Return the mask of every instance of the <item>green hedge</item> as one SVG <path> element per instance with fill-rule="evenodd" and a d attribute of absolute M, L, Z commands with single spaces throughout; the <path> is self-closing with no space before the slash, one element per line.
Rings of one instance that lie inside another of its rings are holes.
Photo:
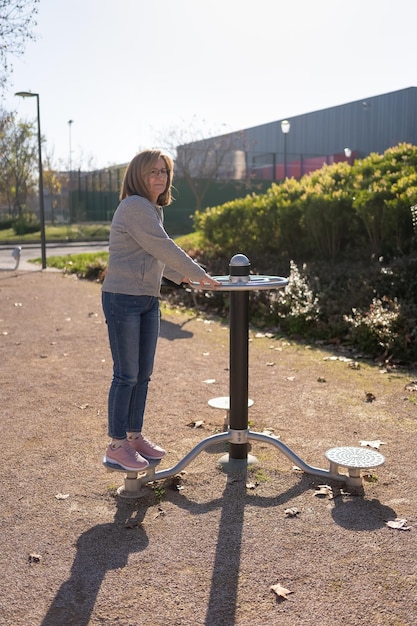
<path fill-rule="evenodd" d="M 288 178 L 283 184 L 274 184 L 262 195 L 251 195 L 196 213 L 194 217 L 195 228 L 202 232 L 205 249 L 227 252 L 245 249 L 252 255 L 267 252 L 279 257 L 335 260 L 341 257 L 362 258 L 385 255 L 392 256 L 409 252 L 414 238 L 414 232 L 410 208 L 417 203 L 417 146 L 402 144 L 386 151 L 383 155 L 373 154 L 351 166 L 345 162 L 329 165 L 298 180 Z"/>

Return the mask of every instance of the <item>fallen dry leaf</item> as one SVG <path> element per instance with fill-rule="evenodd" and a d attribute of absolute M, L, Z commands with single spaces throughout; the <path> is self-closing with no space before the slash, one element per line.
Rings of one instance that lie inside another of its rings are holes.
<path fill-rule="evenodd" d="M 293 507 L 286 509 L 284 512 L 287 517 L 294 517 L 300 513 L 300 511 L 299 509 L 295 507 Z"/>
<path fill-rule="evenodd" d="M 326 496 L 330 499 L 333 499 L 333 491 L 331 486 L 327 485 L 319 485 L 316 490 L 314 494 L 314 496 Z"/>
<path fill-rule="evenodd" d="M 407 520 L 405 519 L 399 518 L 395 518 L 395 520 L 391 520 L 386 522 L 386 524 L 388 527 L 400 530 L 411 530 L 411 526 L 407 526 Z"/>
<path fill-rule="evenodd" d="M 186 425 L 189 427 L 196 428 L 202 428 L 204 424 L 204 421 L 202 420 L 197 420 L 193 421 Z"/>
<path fill-rule="evenodd" d="M 277 439 L 281 438 L 279 436 L 274 434 L 274 430 L 271 428 L 267 428 L 263 430 L 261 434 L 266 435 Z"/>
<path fill-rule="evenodd" d="M 287 599 L 288 594 L 294 593 L 290 590 L 289 590 L 282 586 L 278 583 L 279 584 L 273 585 L 269 588 L 279 597 L 283 597 L 281 598 Z"/>
<path fill-rule="evenodd" d="M 59 493 L 55 495 L 55 498 L 58 500 L 64 500 L 69 498 L 69 494 L 63 494 Z"/>
<path fill-rule="evenodd" d="M 39 563 L 41 560 L 41 555 L 32 553 L 32 554 L 29 555 L 28 559 L 30 563 Z"/>
<path fill-rule="evenodd" d="M 165 515 L 165 511 L 160 507 L 158 507 L 158 511 L 156 515 L 155 514 L 154 519 L 156 519 L 160 517 L 164 517 Z"/>
<path fill-rule="evenodd" d="M 348 363 L 348 367 L 355 370 L 359 370 L 361 366 L 360 367 L 360 363 L 353 361 Z"/>
<path fill-rule="evenodd" d="M 380 445 L 385 445 L 385 442 L 384 442 L 380 440 L 374 440 L 370 441 L 366 440 L 361 440 L 360 443 L 360 445 L 364 447 L 368 447 L 372 448 L 379 449 Z"/>

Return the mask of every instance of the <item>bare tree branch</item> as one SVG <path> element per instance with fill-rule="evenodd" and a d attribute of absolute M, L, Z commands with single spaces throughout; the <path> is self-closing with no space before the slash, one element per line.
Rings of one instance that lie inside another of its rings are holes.
<path fill-rule="evenodd" d="M 217 134 L 211 133 L 205 129 L 205 122 L 200 122 L 194 117 L 188 124 L 165 131 L 164 135 L 160 137 L 160 144 L 169 151 L 175 160 L 175 166 L 176 176 L 186 181 L 194 196 L 197 210 L 202 210 L 203 202 L 212 180 L 228 180 L 245 178 L 245 157 L 242 147 L 243 137 L 235 133 Z"/>
<path fill-rule="evenodd" d="M 0 92 L 3 92 L 8 79 L 13 71 L 13 66 L 10 57 L 19 57 L 23 55 L 25 49 L 25 45 L 28 40 L 36 40 L 32 30 L 36 24 L 35 17 L 38 11 L 38 5 L 40 0 L 0 0 Z"/>

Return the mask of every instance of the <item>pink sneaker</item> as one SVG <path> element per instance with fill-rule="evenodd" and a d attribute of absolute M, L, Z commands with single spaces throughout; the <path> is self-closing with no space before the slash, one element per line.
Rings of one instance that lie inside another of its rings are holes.
<path fill-rule="evenodd" d="M 120 447 L 114 448 L 110 445 L 108 446 L 105 457 L 108 462 L 117 464 L 127 471 L 141 471 L 146 469 L 149 465 L 148 461 L 135 451 L 127 441 L 124 441 Z"/>
<path fill-rule="evenodd" d="M 144 457 L 151 460 L 159 460 L 165 456 L 166 452 L 163 448 L 157 445 L 143 437 L 142 433 L 137 433 L 136 438 L 130 438 L 127 440 L 130 446 L 138 453 Z"/>

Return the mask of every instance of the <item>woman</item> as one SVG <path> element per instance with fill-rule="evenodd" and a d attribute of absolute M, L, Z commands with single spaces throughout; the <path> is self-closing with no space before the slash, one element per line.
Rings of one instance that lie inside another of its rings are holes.
<path fill-rule="evenodd" d="M 174 242 L 164 230 L 162 207 L 170 204 L 173 173 L 173 160 L 160 150 L 144 150 L 135 156 L 128 166 L 123 179 L 119 205 L 114 215 L 111 226 L 108 269 L 102 288 L 102 303 L 108 329 L 109 340 L 113 361 L 113 377 L 108 398 L 108 434 L 111 439 L 105 455 L 106 461 L 118 465 L 128 471 L 144 470 L 149 464 L 148 460 L 160 460 L 165 454 L 165 450 L 142 436 L 142 431 L 148 386 L 153 367 L 160 322 L 159 301 L 161 280 L 163 276 L 178 284 L 192 281 L 215 288 L 218 282 L 210 276 L 180 248 Z"/>

